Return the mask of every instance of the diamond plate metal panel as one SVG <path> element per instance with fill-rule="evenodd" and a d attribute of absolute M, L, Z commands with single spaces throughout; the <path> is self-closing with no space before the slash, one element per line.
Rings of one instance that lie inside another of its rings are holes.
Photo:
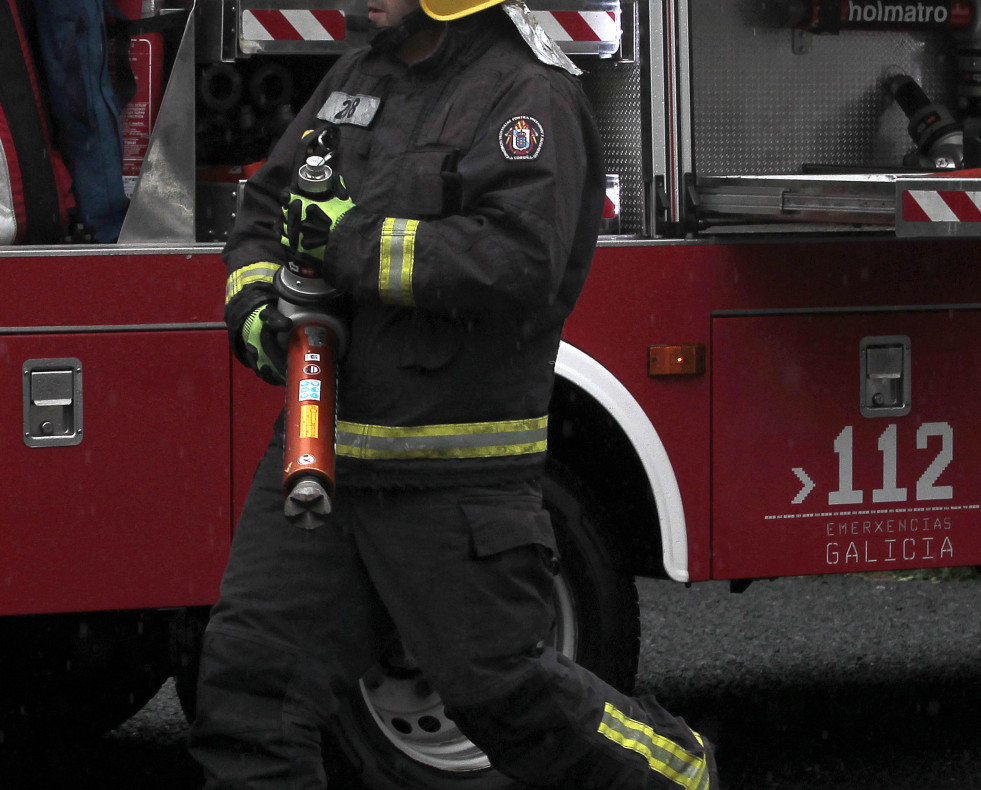
<path fill-rule="evenodd" d="M 606 172 L 619 174 L 620 179 L 621 201 L 621 234 L 643 233 L 645 210 L 643 174 L 643 147 L 641 93 L 641 67 L 636 63 L 600 60 L 592 60 L 584 64 L 583 86 L 592 104 L 604 146 Z"/>
<path fill-rule="evenodd" d="M 834 35 L 796 36 L 792 30 L 756 27 L 740 13 L 741 3 L 691 0 L 693 143 L 695 169 L 699 176 L 717 175 L 799 173 L 805 164 L 866 168 L 883 167 L 901 169 L 903 155 L 914 147 L 907 133 L 907 118 L 880 86 L 884 77 L 901 71 L 915 78 L 934 102 L 954 108 L 955 65 L 951 41 L 942 34 L 849 31 Z"/>

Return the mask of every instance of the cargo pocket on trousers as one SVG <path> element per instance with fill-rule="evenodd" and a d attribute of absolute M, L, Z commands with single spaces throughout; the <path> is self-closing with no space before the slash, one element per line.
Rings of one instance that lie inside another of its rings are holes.
<path fill-rule="evenodd" d="M 473 655 L 485 657 L 517 655 L 532 651 L 547 638 L 553 622 L 552 594 L 554 569 L 557 553 L 554 534 L 548 514 L 540 508 L 538 500 L 529 500 L 528 504 L 513 500 L 502 504 L 460 503 L 469 525 L 471 541 L 470 586 L 465 592 L 470 626 L 468 637 Z"/>

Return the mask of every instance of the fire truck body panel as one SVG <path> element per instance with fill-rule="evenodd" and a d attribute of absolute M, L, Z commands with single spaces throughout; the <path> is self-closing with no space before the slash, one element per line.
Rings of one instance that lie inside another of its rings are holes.
<path fill-rule="evenodd" d="M 235 404 L 235 408 L 231 409 L 232 435 L 232 511 L 236 519 L 244 504 L 257 462 L 261 458 L 272 435 L 273 422 L 284 404 L 284 392 L 281 388 L 268 386 L 259 381 L 254 374 L 233 360 L 232 365 L 232 375 L 231 404 Z"/>
<path fill-rule="evenodd" d="M 213 291 L 222 287 L 222 269 L 215 253 L 169 254 L 128 250 L 61 253 L 33 247 L 0 256 L 0 275 L 17 288 L 18 298 L 8 303 L 0 331 L 0 359 L 6 384 L 0 390 L 3 423 L 5 508 L 0 573 L 9 592 L 0 599 L 0 615 L 207 605 L 214 601 L 231 534 L 229 368 L 226 334 Z M 162 276 L 175 269 L 195 272 L 195 287 L 189 278 Z M 223 461 L 208 462 L 216 451 Z"/>
<path fill-rule="evenodd" d="M 979 484 L 971 460 L 979 456 L 977 411 L 957 394 L 973 388 L 979 355 L 972 339 L 981 317 L 976 310 L 920 308 L 899 312 L 794 314 L 715 318 L 712 325 L 716 361 L 713 392 L 713 575 L 730 578 L 979 564 Z M 872 406 L 865 390 L 875 383 L 863 361 L 884 376 L 912 379 L 910 394 L 896 398 L 903 406 Z M 767 475 L 753 474 L 753 459 L 767 459 Z M 877 367 L 875 355 L 882 355 L 883 367 Z M 891 352 L 896 365 L 887 364 Z"/>
<path fill-rule="evenodd" d="M 933 417 L 916 410 L 905 418 L 929 426 L 949 424 L 958 439 L 958 457 L 972 457 L 970 414 L 955 403 L 973 356 L 946 337 L 953 327 L 966 328 L 956 336 L 970 338 L 974 311 L 959 299 L 975 285 L 970 244 L 945 245 L 943 259 L 925 243 L 836 239 L 808 244 L 806 273 L 785 263 L 785 256 L 802 256 L 801 242 L 702 244 L 682 243 L 610 244 L 601 247 L 579 307 L 569 323 L 557 373 L 606 405 L 638 450 L 655 495 L 667 575 L 678 579 L 735 578 L 842 570 L 826 559 L 787 563 L 785 558 L 808 542 L 785 534 L 772 551 L 748 551 L 763 527 L 740 527 L 771 504 L 764 516 L 788 515 L 751 486 L 743 456 L 773 458 L 774 449 L 752 452 L 773 435 L 801 448 L 785 465 L 780 496 L 789 506 L 805 485 L 793 469 L 827 468 L 836 435 L 817 446 L 789 430 L 795 423 L 813 425 L 819 414 L 843 421 L 831 409 L 858 414 L 852 423 L 889 426 L 859 414 L 859 350 L 857 342 L 841 343 L 836 381 L 804 394 L 825 393 L 819 407 L 786 390 L 801 383 L 787 372 L 789 357 L 801 356 L 791 369 L 825 370 L 836 358 L 827 356 L 829 329 L 843 326 L 843 313 L 855 315 L 849 339 L 906 335 L 917 348 L 913 400 L 932 402 Z M 82 500 L 100 502 L 111 511 L 90 508 L 92 523 L 140 524 L 139 510 L 127 516 L 118 493 L 139 488 L 145 469 L 116 450 L 122 442 L 153 450 L 154 468 L 171 467 L 185 478 L 160 478 L 157 501 L 178 506 L 179 517 L 153 516 L 175 530 L 159 534 L 160 545 L 150 551 L 146 532 L 136 529 L 93 535 L 50 500 L 42 511 L 30 497 L 11 514 L 19 529 L 35 520 L 62 525 L 45 544 L 40 525 L 29 541 L 10 540 L 9 568 L 37 578 L 56 570 L 63 584 L 14 603 L 5 613 L 206 604 L 213 595 L 231 527 L 269 429 L 256 430 L 257 414 L 268 423 L 278 404 L 276 391 L 262 386 L 246 371 L 233 370 L 234 403 L 255 405 L 228 413 L 229 367 L 225 333 L 216 327 L 216 302 L 162 289 L 123 301 L 109 288 L 86 290 L 84 283 L 113 281 L 122 269 L 151 272 L 187 264 L 220 287 L 222 267 L 214 253 L 170 255 L 132 251 L 122 255 L 54 255 L 44 262 L 55 286 L 31 299 L 32 312 L 13 304 L 3 336 L 8 359 L 80 359 L 84 377 L 85 440 L 82 448 L 19 447 L 13 468 L 30 469 L 37 453 L 63 454 L 51 467 L 54 478 L 75 481 L 76 494 L 60 500 L 70 511 Z M 710 353 L 702 376 L 649 377 L 648 346 L 662 341 L 706 344 Z M 232 448 L 236 485 L 229 504 L 230 477 L 219 468 L 163 460 L 197 456 L 215 445 Z M 889 558 L 897 566 L 978 561 L 968 542 L 964 554 Z M 677 295 L 652 311 L 647 289 L 623 290 L 625 282 L 641 282 Z M 4 412 L 20 432 L 25 407 L 20 387 Z M 71 547 L 72 569 L 49 562 L 51 543 Z M 169 374 L 151 372 L 163 366 L 189 383 L 192 391 L 174 400 Z M 146 549 L 146 567 L 117 561 L 131 554 L 134 544 Z M 96 595 L 79 592 L 93 578 L 114 579 Z M 765 402 L 769 430 L 747 418 Z M 7 256 L 2 262 L 19 271 L 33 259 Z M 183 569 L 180 582 L 165 583 L 169 563 Z M 854 261 L 841 259 L 843 248 L 865 261 L 857 278 Z M 960 474 L 956 490 L 971 493 L 971 482 Z M 795 344 L 787 342 L 795 326 L 807 326 Z M 958 389 L 939 388 L 932 381 L 958 381 Z M 944 470 L 934 483 L 946 485 L 954 470 Z M 209 491 L 224 491 L 212 501 L 196 501 Z M 94 477 L 83 476 L 82 452 Z M 618 294 L 616 311 L 609 310 L 611 292 Z M 935 302 L 922 301 L 925 282 Z M 957 500 L 950 505 L 968 509 L 973 502 Z M 134 359 L 116 371 L 117 359 Z M 781 414 L 778 403 L 796 404 Z M 16 489 L 31 490 L 28 477 Z"/>
<path fill-rule="evenodd" d="M 181 324 L 209 324 L 212 329 L 221 326 L 221 306 L 210 289 L 216 287 L 223 293 L 224 271 L 218 257 L 219 248 L 203 245 L 176 248 L 168 246 L 79 246 L 58 247 L 8 247 L 0 249 L 0 274 L 16 291 L 18 299 L 11 299 L 4 309 L 3 326 L 12 328 L 31 327 L 101 327 L 150 326 L 163 327 Z M 189 271 L 193 276 L 175 276 Z"/>
<path fill-rule="evenodd" d="M 817 557 L 807 535 L 784 529 L 782 542 L 769 538 L 777 525 L 792 519 L 766 519 L 770 515 L 791 516 L 797 524 L 820 494 L 826 500 L 838 477 L 823 476 L 823 489 L 795 504 L 804 485 L 793 469 L 825 468 L 839 430 L 850 424 L 876 434 L 870 441 L 873 461 L 879 434 L 889 426 L 893 414 L 863 416 L 860 403 L 861 343 L 868 338 L 907 336 L 913 348 L 911 410 L 895 423 L 931 435 L 934 423 L 950 424 L 958 439 L 958 457 L 973 457 L 970 438 L 974 431 L 972 410 L 958 397 L 965 376 L 973 379 L 972 325 L 978 306 L 963 299 L 981 285 L 972 242 L 947 242 L 940 248 L 928 243 L 848 237 L 809 241 L 777 239 L 770 242 L 606 244 L 600 247 L 586 288 L 566 328 L 565 341 L 590 357 L 622 384 L 650 424 L 624 419 L 620 424 L 638 447 L 656 437 L 667 462 L 648 467 L 653 486 L 666 484 L 657 477 L 670 470 L 677 478 L 684 511 L 660 524 L 661 539 L 677 547 L 685 545 L 672 538 L 679 523 L 686 529 L 687 556 L 675 554 L 675 569 L 688 568 L 689 579 L 742 578 L 844 571 L 845 542 L 840 565 L 827 562 L 824 547 Z M 704 374 L 649 376 L 649 345 L 704 345 L 707 350 Z M 968 508 L 979 499 L 967 462 L 958 471 L 957 500 L 939 504 Z M 963 562 L 945 550 L 944 564 L 974 564 L 977 560 L 970 536 L 973 508 L 959 518 L 965 532 Z M 921 556 L 889 558 L 891 568 L 941 564 L 941 558 Z M 841 425 L 828 439 L 818 438 L 817 423 L 827 420 Z M 857 508 L 827 505 L 819 510 L 834 519 Z M 848 558 L 848 569 L 876 570 L 873 555 L 868 562 Z M 916 472 L 912 455 L 904 460 L 900 476 Z M 934 483 L 946 486 L 956 469 L 945 469 Z M 930 438 L 921 458 L 941 448 Z M 873 492 L 881 483 L 868 486 L 865 501 L 871 508 Z"/>

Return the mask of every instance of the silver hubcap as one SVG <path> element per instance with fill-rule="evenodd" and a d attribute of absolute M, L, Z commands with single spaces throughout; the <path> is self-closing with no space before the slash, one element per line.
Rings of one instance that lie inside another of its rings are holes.
<path fill-rule="evenodd" d="M 489 762 L 484 753 L 462 734 L 454 722 L 447 718 L 440 698 L 419 673 L 394 673 L 377 670 L 365 675 L 360 682 L 361 693 L 376 724 L 396 748 L 415 761 L 442 771 L 459 772 L 477 771 L 489 768 Z M 555 580 L 554 604 L 556 611 L 556 626 L 547 643 L 569 657 L 574 657 L 578 640 L 574 604 L 569 588 L 560 573 Z"/>

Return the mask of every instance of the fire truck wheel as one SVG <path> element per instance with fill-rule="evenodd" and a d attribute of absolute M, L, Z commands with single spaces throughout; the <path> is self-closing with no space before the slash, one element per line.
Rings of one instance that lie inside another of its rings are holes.
<path fill-rule="evenodd" d="M 141 709 L 160 688 L 170 674 L 168 655 L 170 631 L 168 614 L 154 612 L 116 612 L 79 615 L 47 615 L 4 619 L 0 626 L 0 644 L 18 645 L 18 651 L 0 651 L 0 675 L 4 680 L 0 693 L 0 742 L 5 744 L 31 738 L 70 739 L 100 734 L 121 724 Z"/>
<path fill-rule="evenodd" d="M 401 669 L 388 671 L 380 664 L 361 679 L 360 693 L 341 709 L 337 738 L 325 747 L 325 764 L 329 775 L 342 787 L 365 787 L 374 790 L 514 790 L 519 786 L 489 766 L 486 756 L 447 719 L 440 700 L 421 676 Z M 565 468 L 550 460 L 543 483 L 546 505 L 550 512 L 562 556 L 562 567 L 556 579 L 555 599 L 557 619 L 550 643 L 612 684 L 629 692 L 637 669 L 640 627 L 636 588 L 632 577 L 621 570 L 616 550 L 606 536 L 604 514 L 586 494 L 587 488 Z"/>

